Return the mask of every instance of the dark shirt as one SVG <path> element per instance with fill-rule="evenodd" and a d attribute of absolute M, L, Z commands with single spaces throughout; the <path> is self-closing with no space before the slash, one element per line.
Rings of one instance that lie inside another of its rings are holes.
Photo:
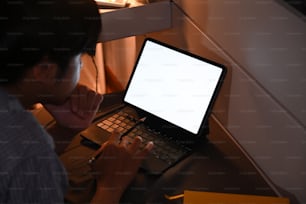
<path fill-rule="evenodd" d="M 0 203 L 63 203 L 64 199 L 65 190 L 67 186 L 67 180 L 65 171 L 54 150 L 54 145 L 52 139 L 36 120 L 31 113 L 25 110 L 14 96 L 10 96 L 0 88 L 0 165 Z"/>

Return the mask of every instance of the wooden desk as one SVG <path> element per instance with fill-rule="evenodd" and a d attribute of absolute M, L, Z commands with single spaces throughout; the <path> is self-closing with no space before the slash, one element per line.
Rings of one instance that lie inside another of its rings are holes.
<path fill-rule="evenodd" d="M 140 171 L 135 180 L 122 197 L 122 201 L 125 203 L 145 204 L 143 203 L 182 203 L 182 199 L 171 201 L 166 200 L 164 196 L 166 194 L 171 195 L 180 194 L 186 189 L 191 190 L 245 194 L 276 196 L 280 195 L 277 189 L 270 184 L 241 150 L 237 146 L 234 141 L 224 135 L 216 119 L 212 116 L 209 121 L 210 131 L 208 138 L 208 142 L 203 142 L 195 152 L 173 167 L 160 176 L 147 175 L 146 172 Z M 94 182 L 91 176 L 86 173 L 90 170 L 87 164 L 88 159 L 94 150 L 80 144 L 81 138 L 77 133 L 67 147 L 68 139 L 63 142 L 63 139 L 58 144 L 66 144 L 65 150 L 60 152 L 60 157 L 66 167 L 72 187 L 70 193 L 69 199 L 73 200 L 77 200 L 81 203 L 90 198 L 94 190 Z M 109 110 L 120 104 L 122 99 L 122 94 L 108 94 L 101 105 L 101 109 L 98 115 L 102 116 Z M 60 132 L 61 137 L 56 138 L 65 138 Z"/>

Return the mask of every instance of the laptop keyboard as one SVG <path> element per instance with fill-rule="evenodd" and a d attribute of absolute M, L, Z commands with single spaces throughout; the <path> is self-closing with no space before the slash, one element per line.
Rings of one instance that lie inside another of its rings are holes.
<path fill-rule="evenodd" d="M 163 136 L 163 134 L 154 130 L 145 127 L 144 124 L 140 124 L 125 136 L 131 141 L 137 136 L 142 136 L 143 142 L 140 148 L 142 148 L 150 141 L 154 141 L 154 147 L 152 153 L 155 157 L 164 161 L 168 163 L 168 164 L 172 164 L 178 161 L 182 157 L 192 150 L 185 146 L 175 144 L 173 140 L 167 136 Z M 127 131 L 134 126 L 137 120 L 124 111 L 119 111 L 119 112 L 103 120 L 97 124 L 98 127 L 103 129 L 111 133 L 115 130 L 119 131 L 122 134 Z"/>

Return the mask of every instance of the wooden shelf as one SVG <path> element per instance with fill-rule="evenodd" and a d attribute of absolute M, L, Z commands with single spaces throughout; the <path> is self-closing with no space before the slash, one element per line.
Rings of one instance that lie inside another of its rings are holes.
<path fill-rule="evenodd" d="M 117 9 L 100 9 L 101 16 L 102 22 L 102 31 L 99 37 L 99 42 L 104 42 L 126 37 L 144 34 L 150 32 L 158 31 L 172 27 L 171 26 L 171 3 L 169 0 L 141 5 L 139 4 L 135 5 L 131 4 L 130 7 Z"/>

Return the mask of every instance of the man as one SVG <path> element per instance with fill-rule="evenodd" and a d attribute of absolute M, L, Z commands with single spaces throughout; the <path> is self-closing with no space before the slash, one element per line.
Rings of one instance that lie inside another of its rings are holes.
<path fill-rule="evenodd" d="M 0 203 L 62 203 L 67 185 L 66 173 L 53 149 L 53 142 L 50 137 L 27 110 L 37 103 L 42 103 L 61 125 L 84 128 L 90 123 L 102 99 L 102 96 L 78 84 L 81 66 L 80 55 L 85 52 L 93 55 L 96 40 L 100 30 L 100 17 L 94 2 L 89 0 L 59 0 L 47 1 L 31 0 L 19 1 L 7 0 L 0 3 L 0 117 L 0 150 Z M 100 155 L 92 165 L 97 179 L 97 188 L 91 203 L 118 203 L 122 194 L 133 178 L 142 160 L 153 147 L 151 141 L 142 151 L 138 150 L 142 139 L 138 136 L 130 145 L 124 140 L 120 142 L 118 133 L 114 133 L 95 155 Z"/>

